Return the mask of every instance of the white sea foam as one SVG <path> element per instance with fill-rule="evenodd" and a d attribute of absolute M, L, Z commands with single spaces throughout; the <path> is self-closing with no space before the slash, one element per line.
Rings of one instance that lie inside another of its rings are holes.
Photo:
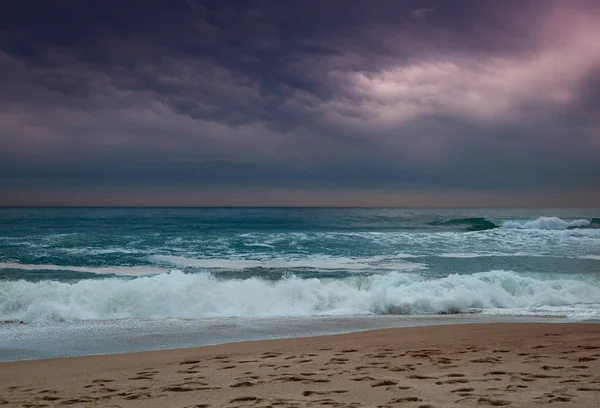
<path fill-rule="evenodd" d="M 576 305 L 558 306 L 546 306 L 534 307 L 525 309 L 521 308 L 513 308 L 495 309 L 481 310 L 480 313 L 485 315 L 506 316 L 530 316 L 553 317 L 574 317 L 588 319 L 597 319 L 600 315 L 600 304 L 574 304 Z"/>
<path fill-rule="evenodd" d="M 114 278 L 99 280 L 83 280 L 75 283 L 12 281 L 0 282 L 0 320 L 49 321 L 83 319 L 151 318 L 256 317 L 384 314 L 435 314 L 465 312 L 475 309 L 487 311 L 510 309 L 512 314 L 525 314 L 529 311 L 546 307 L 571 307 L 571 315 L 577 316 L 579 304 L 591 305 L 600 303 L 600 286 L 582 281 L 565 279 L 543 280 L 507 271 L 495 271 L 466 275 L 452 275 L 438 279 L 427 279 L 417 274 L 394 272 L 388 274 L 349 278 L 338 280 L 303 279 L 292 277 L 276 281 L 271 281 L 255 278 L 243 280 L 219 280 L 209 273 L 193 274 L 174 271 L 169 273 L 132 279 Z M 592 307 L 587 307 L 582 313 L 589 317 Z"/>
<path fill-rule="evenodd" d="M 427 268 L 424 264 L 405 261 L 401 259 L 391 259 L 379 256 L 375 257 L 354 258 L 326 256 L 312 256 L 291 258 L 238 259 L 224 258 L 193 258 L 170 255 L 153 255 L 148 258 L 153 262 L 172 265 L 178 268 L 189 268 L 239 270 L 253 268 L 277 268 L 281 269 L 302 268 L 317 270 L 337 270 L 354 271 L 380 269 L 400 271 L 405 270 L 415 270 Z"/>
<path fill-rule="evenodd" d="M 470 258 L 491 257 L 539 257 L 562 258 L 566 256 L 562 255 L 558 255 L 550 252 L 548 253 L 519 252 L 504 252 L 506 253 L 498 252 L 455 252 L 451 253 L 443 253 L 436 256 L 444 258 L 459 258 L 466 259 Z M 566 257 L 568 258 L 585 259 L 587 258 L 592 259 L 595 257 L 593 256 L 578 256 Z"/>
<path fill-rule="evenodd" d="M 147 252 L 139 249 L 127 248 L 85 248 L 60 248 L 61 251 L 71 254 L 97 255 L 114 254 L 120 253 L 125 254 L 137 254 L 144 253 Z"/>
<path fill-rule="evenodd" d="M 505 221 L 502 225 L 503 228 L 520 229 L 530 229 L 553 230 L 563 230 L 569 228 L 586 227 L 590 225 L 591 221 L 585 219 L 571 220 L 567 221 L 557 217 L 549 217 L 543 216 L 531 221 Z"/>
<path fill-rule="evenodd" d="M 6 262 L 0 262 L 0 269 L 12 269 L 34 271 L 41 271 L 45 270 L 56 271 L 67 271 L 97 274 L 110 274 L 126 276 L 154 275 L 171 271 L 170 269 L 151 266 L 134 266 L 130 267 L 120 266 L 93 267 L 73 266 L 68 266 L 49 264 L 26 264 Z"/>
<path fill-rule="evenodd" d="M 438 256 L 445 258 L 476 258 L 481 257 L 504 256 L 513 256 L 516 254 L 499 253 L 493 252 L 495 253 L 488 253 L 490 252 L 483 253 L 461 252 L 454 252 L 450 253 L 443 253 Z"/>

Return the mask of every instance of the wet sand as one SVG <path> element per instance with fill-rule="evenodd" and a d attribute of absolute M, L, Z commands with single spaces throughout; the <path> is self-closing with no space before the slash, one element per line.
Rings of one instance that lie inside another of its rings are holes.
<path fill-rule="evenodd" d="M 340 335 L 235 343 L 196 348 L 125 354 L 0 363 L 0 405 L 12 407 L 74 406 L 79 407 L 301 407 L 307 406 L 354 407 L 450 407 L 493 406 L 526 407 L 551 405 L 555 407 L 600 407 L 600 324 L 576 324 L 495 323 L 386 329 Z"/>

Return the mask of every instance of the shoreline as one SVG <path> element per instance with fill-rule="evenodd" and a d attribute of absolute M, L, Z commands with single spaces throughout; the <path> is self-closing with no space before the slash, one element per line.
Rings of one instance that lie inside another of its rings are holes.
<path fill-rule="evenodd" d="M 405 406 L 409 407 L 492 406 L 528 407 L 552 402 L 556 406 L 591 407 L 600 406 L 600 326 L 596 323 L 466 323 L 462 324 L 381 329 L 341 334 L 229 343 L 209 346 L 129 353 L 8 362 L 0 363 L 0 404 L 19 406 L 27 404 L 52 405 L 141 407 L 278 406 Z"/>
<path fill-rule="evenodd" d="M 397 315 L 337 316 L 292 317 L 274 318 L 221 318 L 205 319 L 125 320 L 65 322 L 52 324 L 12 324 L 0 325 L 0 335 L 3 339 L 0 349 L 0 362 L 23 361 L 67 357 L 131 353 L 158 350 L 181 349 L 253 341 L 344 334 L 380 329 L 448 325 L 502 323 L 571 323 L 575 322 L 600 323 L 596 320 L 585 320 L 551 316 L 503 316 L 472 314 L 454 315 L 417 315 L 413 316 Z"/>

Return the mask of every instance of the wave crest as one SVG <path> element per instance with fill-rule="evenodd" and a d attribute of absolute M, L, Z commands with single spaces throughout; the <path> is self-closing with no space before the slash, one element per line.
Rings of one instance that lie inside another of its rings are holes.
<path fill-rule="evenodd" d="M 558 217 L 551 217 L 543 216 L 531 221 L 520 222 L 518 221 L 505 221 L 502 225 L 503 228 L 518 229 L 529 229 L 552 230 L 561 230 L 579 228 L 587 228 L 591 226 L 593 227 L 592 223 L 596 218 L 589 220 L 585 219 L 569 220 L 564 220 Z"/>
<path fill-rule="evenodd" d="M 428 225 L 464 228 L 467 231 L 480 231 L 498 228 L 498 226 L 493 222 L 485 218 L 481 217 L 476 217 L 474 218 L 456 218 L 442 221 L 438 220 L 434 221 L 428 223 Z"/>
<path fill-rule="evenodd" d="M 562 279 L 543 280 L 525 276 L 509 271 L 484 272 L 472 275 L 452 275 L 439 279 L 428 279 L 415 274 L 394 272 L 389 274 L 347 278 L 340 280 L 301 279 L 293 276 L 276 282 L 255 278 L 240 280 L 219 280 L 209 273 L 193 274 L 174 271 L 159 275 L 132 279 L 114 278 L 98 280 L 83 280 L 75 283 L 14 281 L 0 282 L 0 320 L 48 321 L 138 318 L 267 317 L 384 314 L 441 314 L 465 312 L 474 309 L 494 310 L 499 309 L 522 309 L 583 304 L 597 304 L 600 298 L 600 287 L 583 281 Z"/>

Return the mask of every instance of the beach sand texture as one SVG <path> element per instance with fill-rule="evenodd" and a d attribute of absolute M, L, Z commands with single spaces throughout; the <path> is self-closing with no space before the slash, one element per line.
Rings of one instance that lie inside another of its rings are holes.
<path fill-rule="evenodd" d="M 14 407 L 72 406 L 77 407 L 361 407 L 458 407 L 487 406 L 530 407 L 551 405 L 555 407 L 600 407 L 600 324 L 502 324 L 498 323 L 390 329 L 330 336 L 237 343 L 197 348 L 102 356 L 96 356 L 4 363 L 0 364 L 0 405 Z"/>

